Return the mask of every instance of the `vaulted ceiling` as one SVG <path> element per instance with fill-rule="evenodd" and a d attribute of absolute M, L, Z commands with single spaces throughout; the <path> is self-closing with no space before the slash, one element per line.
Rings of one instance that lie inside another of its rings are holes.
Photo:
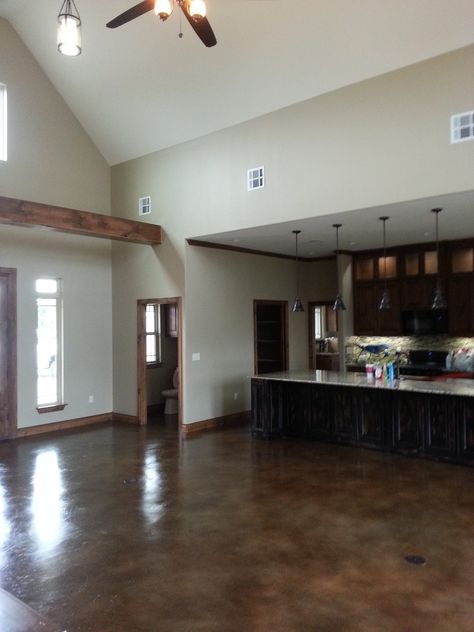
<path fill-rule="evenodd" d="M 312 97 L 325 92 L 471 44 L 474 40 L 474 0 L 290 0 L 207 0 L 209 17 L 218 41 L 217 47 L 205 48 L 183 20 L 184 38 L 177 38 L 180 28 L 178 11 L 163 25 L 151 12 L 116 30 L 106 29 L 105 23 L 134 4 L 137 0 L 75 0 L 83 22 L 83 55 L 69 59 L 56 52 L 56 16 L 62 3 L 58 0 L 0 0 L 0 15 L 9 20 L 109 163 L 114 164 L 182 142 Z"/>

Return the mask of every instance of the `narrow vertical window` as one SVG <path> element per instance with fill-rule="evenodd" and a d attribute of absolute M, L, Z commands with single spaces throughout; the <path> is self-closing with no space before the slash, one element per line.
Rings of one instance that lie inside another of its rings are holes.
<path fill-rule="evenodd" d="M 159 304 L 147 304 L 145 311 L 145 324 L 146 346 L 146 362 L 148 365 L 153 364 L 157 364 L 161 362 L 161 329 L 160 308 Z"/>
<path fill-rule="evenodd" d="M 7 90 L 5 85 L 0 83 L 0 161 L 7 161 Z"/>
<path fill-rule="evenodd" d="M 39 411 L 58 407 L 63 408 L 63 382 L 62 378 L 63 360 L 62 329 L 62 309 L 61 280 L 52 278 L 41 278 L 36 280 L 37 338 L 37 406 Z"/>

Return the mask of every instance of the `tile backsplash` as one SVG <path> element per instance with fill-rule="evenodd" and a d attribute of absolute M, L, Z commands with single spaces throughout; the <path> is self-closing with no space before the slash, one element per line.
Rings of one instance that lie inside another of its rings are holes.
<path fill-rule="evenodd" d="M 354 353 L 357 358 L 360 350 L 352 350 L 352 347 L 357 344 L 363 345 L 372 344 L 387 344 L 389 348 L 394 350 L 400 348 L 402 352 L 406 353 L 411 350 L 453 351 L 457 351 L 461 348 L 474 348 L 474 337 L 451 337 L 447 335 L 436 335 L 434 336 L 402 336 L 398 337 L 394 336 L 387 337 L 365 336 L 354 336 L 346 338 L 347 360 L 350 363 L 354 358 Z"/>

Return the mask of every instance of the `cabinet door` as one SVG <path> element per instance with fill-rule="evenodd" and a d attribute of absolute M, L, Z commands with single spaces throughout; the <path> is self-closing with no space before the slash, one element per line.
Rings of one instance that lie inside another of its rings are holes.
<path fill-rule="evenodd" d="M 252 432 L 253 436 L 265 438 L 271 438 L 281 435 L 282 431 L 282 418 L 285 407 L 284 402 L 285 388 L 283 382 L 253 379 L 251 386 L 251 395 L 252 401 L 251 405 L 252 415 Z"/>
<path fill-rule="evenodd" d="M 377 285 L 373 283 L 356 283 L 354 289 L 354 327 L 356 335 L 371 335 L 377 333 L 378 317 L 377 301 L 380 301 L 377 291 Z"/>
<path fill-rule="evenodd" d="M 357 441 L 372 447 L 382 447 L 384 443 L 385 409 L 385 401 L 386 393 L 370 390 L 359 389 L 354 395 L 357 399 L 357 412 L 358 424 Z"/>
<path fill-rule="evenodd" d="M 357 408 L 352 391 L 354 389 L 333 389 L 334 405 L 334 435 L 336 440 L 345 441 L 352 441 L 357 439 Z"/>
<path fill-rule="evenodd" d="M 167 336 L 172 337 L 178 337 L 178 308 L 176 304 L 168 304 L 166 307 L 166 332 Z"/>
<path fill-rule="evenodd" d="M 471 275 L 457 277 L 453 275 L 449 280 L 449 294 L 448 298 L 449 318 L 449 330 L 451 335 L 472 335 L 474 332 L 474 282 Z"/>
<path fill-rule="evenodd" d="M 460 459 L 466 462 L 474 463 L 474 398 L 464 398 L 460 403 L 459 413 L 460 417 Z"/>
<path fill-rule="evenodd" d="M 401 288 L 401 308 L 408 311 L 422 309 L 424 306 L 424 280 L 418 277 L 416 278 L 407 278 L 402 281 Z"/>
<path fill-rule="evenodd" d="M 414 394 L 405 394 L 399 393 L 393 400 L 393 447 L 398 451 L 404 453 L 414 453 L 418 452 L 422 445 L 423 436 L 422 431 L 423 409 L 423 399 Z"/>
<path fill-rule="evenodd" d="M 455 398 L 439 396 L 426 397 L 424 409 L 425 415 L 425 430 L 424 450 L 427 454 L 441 458 L 452 458 L 456 456 L 456 423 L 457 419 Z"/>
<path fill-rule="evenodd" d="M 317 386 L 311 388 L 311 404 L 309 424 L 309 434 L 310 438 L 325 440 L 330 440 L 333 434 L 332 411 L 330 391 L 321 387 Z"/>
<path fill-rule="evenodd" d="M 300 437 L 310 433 L 309 425 L 310 415 L 310 397 L 311 389 L 309 384 L 299 383 L 290 383 L 288 387 L 287 402 L 287 412 L 283 421 L 284 425 L 284 435 L 291 436 Z"/>

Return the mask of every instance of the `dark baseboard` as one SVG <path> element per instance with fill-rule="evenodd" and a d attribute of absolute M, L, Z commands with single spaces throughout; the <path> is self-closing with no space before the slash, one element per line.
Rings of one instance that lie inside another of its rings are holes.
<path fill-rule="evenodd" d="M 52 432 L 62 431 L 92 425 L 109 422 L 113 421 L 113 413 L 105 413 L 103 414 L 57 422 L 22 428 L 18 428 L 16 432 L 16 438 L 24 438 Z"/>
<path fill-rule="evenodd" d="M 128 424 L 137 425 L 139 424 L 138 417 L 135 415 L 131 415 L 120 413 L 114 413 L 116 412 L 112 413 L 112 421 L 115 423 L 124 423 Z"/>
<path fill-rule="evenodd" d="M 218 429 L 248 425 L 250 421 L 250 411 L 245 411 L 243 412 L 237 413 L 191 423 L 185 424 L 181 424 L 180 429 L 183 434 L 186 435 L 206 430 Z"/>

